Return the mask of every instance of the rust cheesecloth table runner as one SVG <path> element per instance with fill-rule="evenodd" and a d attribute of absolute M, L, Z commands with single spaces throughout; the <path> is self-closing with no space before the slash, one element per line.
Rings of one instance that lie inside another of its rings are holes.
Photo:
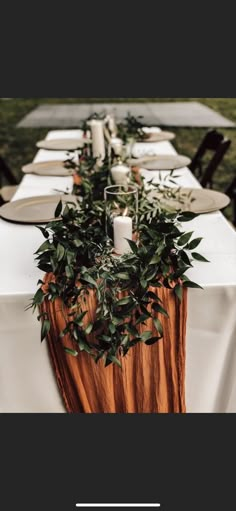
<path fill-rule="evenodd" d="M 141 343 L 130 349 L 127 355 L 121 358 L 122 370 L 117 366 L 113 364 L 105 368 L 102 359 L 96 364 L 90 355 L 82 351 L 76 358 L 65 352 L 64 347 L 76 349 L 77 345 L 66 335 L 63 339 L 59 338 L 60 333 L 65 327 L 65 316 L 69 311 L 62 310 L 62 305 L 59 299 L 53 302 L 45 301 L 41 307 L 41 312 L 46 312 L 51 322 L 51 328 L 47 338 L 50 356 L 55 375 L 66 409 L 70 413 L 185 413 L 185 350 L 187 303 L 187 290 L 183 288 L 183 298 L 181 304 L 172 290 L 164 288 L 149 288 L 153 292 L 158 294 L 169 314 L 169 319 L 164 316 L 160 317 L 164 332 L 164 337 L 151 347 Z M 86 317 L 86 323 L 94 320 L 96 305 L 94 294 L 91 290 L 83 309 L 88 311 Z M 140 332 L 147 330 L 153 330 L 153 336 L 157 335 L 151 319 L 146 321 L 146 325 L 140 325 Z M 48 274 L 45 278 L 45 285 L 52 280 L 52 275 Z M 94 340 L 91 334 L 88 339 Z"/>

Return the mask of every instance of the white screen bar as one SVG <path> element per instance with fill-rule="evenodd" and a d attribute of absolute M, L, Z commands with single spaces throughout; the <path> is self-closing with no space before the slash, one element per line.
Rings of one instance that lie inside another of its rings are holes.
<path fill-rule="evenodd" d="M 77 502 L 76 507 L 81 508 L 103 508 L 101 507 L 107 508 L 111 507 L 116 508 L 136 508 L 134 507 L 141 508 L 159 508 L 161 505 L 158 503 L 146 503 L 148 504 L 140 503 L 103 503 L 91 504 L 85 503 L 87 504 L 78 503 Z"/>

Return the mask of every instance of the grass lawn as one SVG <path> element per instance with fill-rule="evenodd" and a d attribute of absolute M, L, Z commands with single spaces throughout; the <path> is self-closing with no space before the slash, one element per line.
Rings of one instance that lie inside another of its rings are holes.
<path fill-rule="evenodd" d="M 22 177 L 21 169 L 22 165 L 31 162 L 36 153 L 35 143 L 44 137 L 49 130 L 43 129 L 16 128 L 16 124 L 28 113 L 34 108 L 40 104 L 47 103 L 73 103 L 125 101 L 129 102 L 162 101 L 189 101 L 196 100 L 201 102 L 214 109 L 223 115 L 236 122 L 236 98 L 14 98 L 7 100 L 0 99 L 0 155 L 4 157 L 19 181 Z M 222 164 L 218 169 L 214 180 L 216 189 L 222 191 L 233 178 L 236 173 L 236 129 L 220 129 L 220 131 L 232 140 L 232 145 Z M 206 129 L 192 128 L 171 128 L 176 134 L 176 138 L 174 144 L 179 153 L 192 157 L 206 132 Z M 232 214 L 230 206 L 225 212 L 226 216 L 230 219 Z"/>

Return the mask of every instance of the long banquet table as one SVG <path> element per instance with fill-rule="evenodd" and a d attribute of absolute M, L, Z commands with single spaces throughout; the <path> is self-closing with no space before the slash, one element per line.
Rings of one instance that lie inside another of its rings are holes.
<path fill-rule="evenodd" d="M 188 413 L 236 412 L 236 316 L 235 312 L 236 298 L 236 232 L 220 212 L 201 215 L 183 226 L 189 231 L 194 231 L 195 237 L 204 237 L 199 250 L 211 263 L 196 262 L 193 269 L 189 270 L 188 277 L 205 287 L 203 291 L 190 289 L 188 295 L 186 392 Z M 42 236 L 39 230 L 34 226 L 9 223 L 0 218 L 0 266 L 1 270 L 0 287 L 0 413 L 66 413 L 56 385 L 47 350 L 46 342 L 40 344 L 40 325 L 35 314 L 30 310 L 26 312 L 25 308 L 35 292 L 37 283 L 42 274 L 36 267 L 33 254 L 42 242 Z M 69 191 L 72 186 L 72 177 L 44 177 L 33 175 L 25 175 L 13 200 L 33 196 L 58 193 L 54 190 Z M 180 185 L 188 187 L 197 187 L 201 186 L 187 168 L 176 172 L 179 176 L 176 180 Z M 58 159 L 66 159 L 66 153 L 42 150 L 38 150 L 34 162 Z M 168 141 L 152 145 L 157 154 L 176 154 L 175 149 Z M 49 131 L 48 139 L 78 136 L 80 130 Z M 136 144 L 136 155 L 142 154 L 145 144 Z M 150 172 L 143 171 L 144 177 L 150 179 Z M 152 178 L 160 173 L 151 172 Z"/>

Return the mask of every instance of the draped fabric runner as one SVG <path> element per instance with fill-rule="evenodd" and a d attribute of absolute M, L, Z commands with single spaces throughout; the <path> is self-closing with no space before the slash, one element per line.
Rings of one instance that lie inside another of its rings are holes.
<path fill-rule="evenodd" d="M 65 328 L 69 310 L 62 309 L 62 302 L 58 299 L 52 303 L 46 300 L 41 307 L 41 312 L 46 312 L 51 322 L 51 328 L 47 338 L 50 356 L 55 375 L 66 409 L 70 413 L 185 413 L 185 348 L 187 305 L 187 290 L 183 288 L 183 298 L 181 304 L 172 290 L 164 288 L 149 288 L 152 292 L 156 293 L 163 302 L 163 306 L 168 310 L 169 318 L 160 316 L 164 331 L 164 337 L 151 347 L 141 343 L 130 349 L 126 357 L 121 357 L 122 369 L 113 364 L 105 368 L 102 359 L 96 364 L 89 354 L 82 352 L 76 357 L 66 353 L 64 347 L 77 350 L 77 346 L 67 335 L 64 339 L 59 338 L 60 332 Z M 85 320 L 86 324 L 94 320 L 96 305 L 95 294 L 92 290 L 81 308 L 88 311 Z M 151 319 L 139 327 L 140 331 L 153 330 L 153 336 L 157 335 Z M 53 280 L 53 274 L 46 274 L 44 286 Z M 95 341 L 91 334 L 88 339 Z"/>

